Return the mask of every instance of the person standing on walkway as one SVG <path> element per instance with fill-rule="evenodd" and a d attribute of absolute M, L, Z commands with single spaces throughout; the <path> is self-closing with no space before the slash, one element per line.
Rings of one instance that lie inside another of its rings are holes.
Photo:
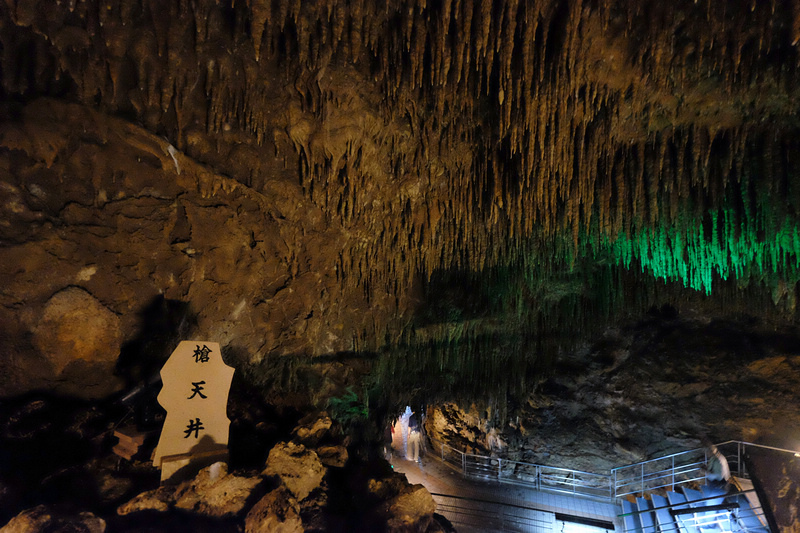
<path fill-rule="evenodd" d="M 406 457 L 409 461 L 417 462 L 419 459 L 420 437 L 421 438 L 419 424 L 416 415 L 412 413 L 411 417 L 409 419 L 408 442 Z"/>
<path fill-rule="evenodd" d="M 715 445 L 711 444 L 708 448 L 707 454 L 708 456 L 707 463 L 705 468 L 707 484 L 714 488 L 727 488 L 730 478 L 730 470 L 727 460 L 723 454 L 719 451 Z"/>
<path fill-rule="evenodd" d="M 401 434 L 402 448 L 407 454 L 408 450 L 408 444 L 409 422 L 412 412 L 410 407 L 406 406 L 405 410 L 401 416 L 399 420 Z"/>

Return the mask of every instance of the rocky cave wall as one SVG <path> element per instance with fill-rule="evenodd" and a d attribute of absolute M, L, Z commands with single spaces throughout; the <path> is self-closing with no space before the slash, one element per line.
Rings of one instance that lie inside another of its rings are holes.
<path fill-rule="evenodd" d="M 795 215 L 800 198 L 796 183 L 798 7 L 793 2 L 617 2 L 319 1 L 257 0 L 225 2 L 71 0 L 62 2 L 8 0 L 0 5 L 2 116 L 0 162 L 3 205 L 0 246 L 3 394 L 42 386 L 101 396 L 117 385 L 108 379 L 120 350 L 146 335 L 143 314 L 154 306 L 183 303 L 173 329 L 220 341 L 238 367 L 286 357 L 372 350 L 402 342 L 432 342 L 520 330 L 523 344 L 543 331 L 566 326 L 559 317 L 577 315 L 587 322 L 618 293 L 644 291 L 646 304 L 656 277 L 672 282 L 669 297 L 730 291 L 754 284 L 765 291 L 767 303 L 793 316 L 800 240 Z M 490 279 L 497 296 L 490 315 L 419 317 L 431 296 L 429 281 L 452 271 L 477 286 Z"/>

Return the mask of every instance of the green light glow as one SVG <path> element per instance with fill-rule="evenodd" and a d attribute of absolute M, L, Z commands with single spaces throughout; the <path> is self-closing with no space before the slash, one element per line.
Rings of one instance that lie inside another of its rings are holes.
<path fill-rule="evenodd" d="M 613 262 L 630 269 L 634 262 L 639 264 L 643 273 L 650 274 L 658 279 L 681 281 L 685 287 L 711 294 L 715 274 L 720 280 L 735 279 L 741 285 L 754 281 L 774 282 L 779 279 L 793 283 L 798 280 L 800 249 L 800 230 L 795 222 L 786 216 L 778 223 L 763 213 L 753 219 L 739 221 L 730 208 L 713 212 L 704 220 L 694 220 L 690 223 L 638 228 L 627 234 L 583 240 L 583 251 L 590 257 L 600 257 L 609 253 Z"/>

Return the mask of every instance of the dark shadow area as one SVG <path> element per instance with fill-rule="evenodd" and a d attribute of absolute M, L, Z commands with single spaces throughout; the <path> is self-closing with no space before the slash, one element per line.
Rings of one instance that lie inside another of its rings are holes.
<path fill-rule="evenodd" d="M 800 523 L 800 516 L 797 505 L 800 500 L 800 457 L 790 453 L 760 448 L 750 447 L 745 458 L 745 462 L 766 518 L 772 531 L 793 531 Z"/>
<path fill-rule="evenodd" d="M 100 486 L 107 482 L 99 472 L 105 469 L 113 471 L 118 463 L 116 459 L 106 460 L 113 445 L 109 430 L 124 413 L 124 409 L 110 403 L 89 402 L 74 398 L 38 393 L 0 400 L 0 492 L 2 500 L 0 507 L 0 523 L 4 523 L 23 509 L 44 503 L 63 505 L 73 509 L 102 508 L 110 494 L 125 495 L 127 481 L 102 494 Z"/>
<path fill-rule="evenodd" d="M 229 432 L 229 463 L 231 469 L 263 469 L 269 451 L 274 445 L 290 433 L 300 414 L 292 408 L 272 406 L 264 401 L 263 392 L 255 387 L 245 379 L 241 372 L 236 372 L 232 381 L 228 404 L 228 416 L 231 421 Z"/>
<path fill-rule="evenodd" d="M 196 316 L 192 311 L 188 302 L 167 299 L 158 295 L 139 314 L 141 325 L 137 336 L 122 346 L 115 372 L 126 380 L 126 391 L 120 398 L 121 403 L 130 406 L 133 410 L 137 427 L 141 430 L 152 429 L 159 426 L 163 420 L 164 412 L 156 399 L 161 386 L 160 370 L 180 341 L 190 338 L 197 325 Z"/>
<path fill-rule="evenodd" d="M 207 517 L 193 513 L 177 510 L 171 510 L 162 512 L 152 511 L 143 511 L 124 516 L 111 516 L 106 519 L 108 531 L 124 533 L 162 533 L 168 531 L 172 533 L 237 533 L 241 531 L 239 518 L 232 518 L 228 519 Z"/>

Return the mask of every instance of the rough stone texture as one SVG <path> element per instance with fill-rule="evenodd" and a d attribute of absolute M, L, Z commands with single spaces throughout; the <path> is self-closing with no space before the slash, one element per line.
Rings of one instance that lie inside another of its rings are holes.
<path fill-rule="evenodd" d="M 117 508 L 117 513 L 122 516 L 141 511 L 157 511 L 161 512 L 169 510 L 174 502 L 174 495 L 172 490 L 167 487 L 158 487 L 160 488 L 144 492 Z"/>
<path fill-rule="evenodd" d="M 431 436 L 457 447 L 488 455 L 487 430 L 496 428 L 507 448 L 500 454 L 511 459 L 602 473 L 613 467 L 702 446 L 700 439 L 705 436 L 714 441 L 741 440 L 792 449 L 796 446 L 789 436 L 800 434 L 800 414 L 797 410 L 800 369 L 795 330 L 776 330 L 772 324 L 735 320 L 704 321 L 687 317 L 667 320 L 652 318 L 619 330 L 610 330 L 593 345 L 564 356 L 553 376 L 521 402 L 520 407 L 503 422 L 493 410 L 479 407 L 463 410 L 450 403 L 429 410 L 425 428 Z"/>
<path fill-rule="evenodd" d="M 158 297 L 183 302 L 197 315 L 197 333 L 220 342 L 247 363 L 375 348 L 400 341 L 419 303 L 421 281 L 443 271 L 490 272 L 521 263 L 544 242 L 575 242 L 585 229 L 613 239 L 636 226 L 670 224 L 720 205 L 726 187 L 748 182 L 746 169 L 768 186 L 759 196 L 793 201 L 794 158 L 772 155 L 797 152 L 796 8 L 791 2 L 665 3 L 651 9 L 634 2 L 571 4 L 555 1 L 507 3 L 494 11 L 489 3 L 390 1 L 380 5 L 330 0 L 306 6 L 287 0 L 219 1 L 55 2 L 33 0 L 0 4 L 3 103 L 0 130 L 0 272 L 5 284 L 0 299 L 2 394 L 54 386 L 55 374 L 40 365 L 45 356 L 30 337 L 50 296 L 68 287 L 82 287 L 119 317 L 123 342 L 139 334 L 140 312 Z M 539 269 L 574 250 L 544 251 L 520 272 L 551 288 L 534 297 L 507 298 L 517 310 L 543 299 L 566 297 Z M 775 300 L 792 313 L 795 301 L 792 280 L 772 280 Z M 429 331 L 436 342 L 465 324 L 436 316 Z M 500 313 L 477 321 L 509 327 L 516 321 Z M 520 324 L 524 334 L 538 331 L 530 324 Z M 746 151 L 752 144 L 765 161 Z M 686 254 L 675 253 L 676 270 Z M 694 264 L 700 277 L 710 270 Z"/>
<path fill-rule="evenodd" d="M 304 531 L 303 524 L 299 514 L 300 510 L 297 501 L 287 489 L 282 486 L 266 494 L 249 512 L 245 520 L 245 533 L 300 533 Z"/>
<path fill-rule="evenodd" d="M 46 531 L 72 531 L 84 533 L 103 533 L 107 530 L 105 521 L 91 513 L 83 512 L 72 515 L 52 510 L 43 505 L 22 512 L 0 529 L 1 533 L 38 533 Z"/>
<path fill-rule="evenodd" d="M 322 413 L 310 415 L 311 420 L 301 420 L 297 427 L 293 430 L 292 435 L 295 441 L 308 447 L 315 447 L 330 429 L 332 425 L 332 421 L 330 417 L 327 413 L 323 412 Z"/>
<path fill-rule="evenodd" d="M 181 509 L 209 517 L 223 517 L 237 515 L 243 511 L 254 488 L 263 481 L 258 477 L 246 477 L 229 474 L 225 463 L 218 462 L 202 469 L 194 479 L 186 481 L 176 486 L 165 485 L 155 490 L 143 493 L 118 508 L 118 514 L 123 515 L 146 510 L 165 511 L 172 508 Z"/>
<path fill-rule="evenodd" d="M 66 367 L 72 363 L 79 362 L 85 363 L 74 366 L 81 372 L 72 371 L 68 377 L 76 392 L 91 386 L 93 394 L 108 394 L 121 384 L 110 376 L 119 354 L 121 341 L 120 318 L 86 291 L 76 287 L 69 287 L 54 294 L 45 304 L 41 316 L 32 328 L 33 344 L 50 365 L 54 376 L 63 379 Z M 107 385 L 97 390 L 98 383 Z"/>
<path fill-rule="evenodd" d="M 203 515 L 215 517 L 238 514 L 244 509 L 248 498 L 255 487 L 262 481 L 258 478 L 245 477 L 228 474 L 226 463 L 215 463 L 200 471 L 196 478 L 187 486 L 181 485 L 175 492 L 175 508 L 190 510 Z"/>
<path fill-rule="evenodd" d="M 800 457 L 791 454 L 762 449 L 750 449 L 747 459 L 748 468 L 758 476 L 759 488 L 766 497 L 766 503 L 762 499 L 762 504 L 770 509 L 774 522 L 770 524 L 774 530 L 783 533 L 795 533 L 800 532 Z"/>
<path fill-rule="evenodd" d="M 386 518 L 389 531 L 425 531 L 432 522 L 436 505 L 430 493 L 421 485 L 409 485 L 403 475 L 396 475 L 385 479 L 374 479 L 369 481 L 369 491 L 378 498 L 385 501 L 381 504 L 381 508 Z"/>
<path fill-rule="evenodd" d="M 425 531 L 431 523 L 436 506 L 430 493 L 421 485 L 414 485 L 405 492 L 397 496 L 385 505 L 390 517 L 387 524 L 389 531 Z"/>
<path fill-rule="evenodd" d="M 320 460 L 325 466 L 334 467 L 344 467 L 348 460 L 349 454 L 346 447 L 342 445 L 330 445 L 326 446 L 321 446 L 315 450 Z"/>
<path fill-rule="evenodd" d="M 184 302 L 196 334 L 221 343 L 239 368 L 298 353 L 322 354 L 355 349 L 357 340 L 371 336 L 377 320 L 394 321 L 397 299 L 345 289 L 337 275 L 337 260 L 349 239 L 341 225 L 326 223 L 321 210 L 306 198 L 280 163 L 265 189 L 255 190 L 195 162 L 164 140 L 139 127 L 79 105 L 41 98 L 22 109 L 19 121 L 4 121 L 0 127 L 0 168 L 26 168 L 24 180 L 3 175 L 16 205 L 0 229 L 0 275 L 6 281 L 0 299 L 0 336 L 4 341 L 0 394 L 10 394 L 40 387 L 54 388 L 68 376 L 58 375 L 72 357 L 106 361 L 119 356 L 119 345 L 151 332 L 142 331 L 147 319 L 142 313 L 160 300 Z M 77 341 L 66 321 L 89 316 L 91 312 L 102 328 L 78 329 L 93 344 L 56 354 L 51 351 L 59 339 L 48 337 L 48 327 L 63 323 L 60 330 L 69 342 Z M 55 370 L 43 362 L 55 356 Z"/>
<path fill-rule="evenodd" d="M 276 444 L 270 451 L 263 474 L 278 476 L 283 483 L 298 501 L 302 501 L 315 489 L 319 487 L 326 472 L 325 468 L 316 453 L 292 442 Z"/>

